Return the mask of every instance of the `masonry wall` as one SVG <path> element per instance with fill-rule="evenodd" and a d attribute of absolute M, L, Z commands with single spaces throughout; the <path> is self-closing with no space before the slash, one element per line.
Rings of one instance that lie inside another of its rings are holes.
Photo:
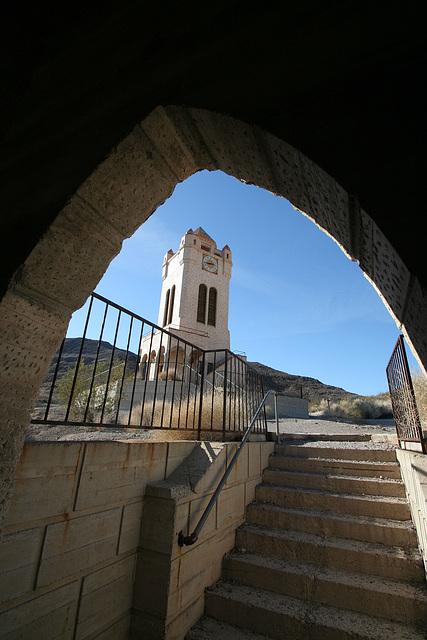
<path fill-rule="evenodd" d="M 5 533 L 0 549 L 0 639 L 31 638 L 35 640 L 51 640 L 55 638 L 79 640 L 118 640 L 127 638 L 136 564 L 141 562 L 140 538 L 141 518 L 150 516 L 154 488 L 146 494 L 146 487 L 167 479 L 200 444 L 194 442 L 147 443 L 106 442 L 26 444 L 17 471 L 14 497 Z M 272 448 L 270 443 L 251 443 L 245 455 L 259 461 L 251 466 L 251 480 L 235 478 L 225 491 L 219 508 L 220 520 L 232 539 L 231 526 L 241 520 L 244 502 L 252 497 L 252 486 L 260 480 L 262 447 Z M 154 530 L 172 530 L 175 550 L 177 535 L 176 526 L 184 526 L 184 521 L 177 521 L 173 511 L 162 511 L 162 518 L 152 523 Z M 189 499 L 180 496 L 192 515 L 204 493 Z M 236 444 L 216 444 L 208 445 L 223 454 L 220 460 L 225 460 L 227 453 Z M 147 550 L 147 530 L 153 530 L 147 521 L 143 527 L 142 547 Z M 158 574 L 154 564 L 143 570 L 148 579 Z M 153 554 L 163 552 L 163 547 L 150 540 Z M 237 487 L 242 482 L 247 485 L 243 491 Z M 212 559 L 206 556 L 205 560 L 209 565 Z"/>
<path fill-rule="evenodd" d="M 223 555 L 234 547 L 236 529 L 244 520 L 245 508 L 254 498 L 256 485 L 260 482 L 263 469 L 267 466 L 269 455 L 274 451 L 274 443 L 249 443 L 245 446 L 204 526 L 195 545 L 179 547 L 178 535 L 181 530 L 184 536 L 193 532 L 223 473 L 238 447 L 236 443 L 219 444 L 206 442 L 197 444 L 189 456 L 166 481 L 147 486 L 145 498 L 131 619 L 130 640 L 182 640 L 188 630 L 204 613 L 205 588 L 220 579 Z"/>

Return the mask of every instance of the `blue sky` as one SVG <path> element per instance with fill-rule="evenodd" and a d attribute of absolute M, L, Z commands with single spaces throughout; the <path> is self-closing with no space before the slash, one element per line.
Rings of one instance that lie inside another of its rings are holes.
<path fill-rule="evenodd" d="M 98 293 L 157 324 L 161 287 L 161 267 L 164 255 L 170 249 L 177 251 L 182 236 L 191 228 L 203 227 L 221 249 L 228 243 L 233 255 L 233 268 L 230 289 L 229 325 L 232 351 L 245 351 L 249 361 L 257 361 L 288 373 L 308 376 L 362 395 L 375 394 L 387 390 L 385 369 L 399 333 L 395 323 L 357 264 L 350 261 L 336 243 L 286 201 L 254 186 L 245 185 L 223 173 L 203 171 L 177 186 L 174 193 L 131 238 L 125 241 L 121 252 L 113 261 L 96 289 Z M 68 336 L 81 335 L 82 312 L 76 312 L 70 324 Z M 415 362 L 408 351 L 411 365 Z"/>

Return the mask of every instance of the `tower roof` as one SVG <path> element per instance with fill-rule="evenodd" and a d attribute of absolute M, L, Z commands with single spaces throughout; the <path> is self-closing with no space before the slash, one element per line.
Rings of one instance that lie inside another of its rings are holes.
<path fill-rule="evenodd" d="M 214 244 L 216 244 L 214 240 L 200 227 L 194 231 L 194 234 L 199 236 L 200 237 L 204 238 L 203 239 L 213 243 Z"/>

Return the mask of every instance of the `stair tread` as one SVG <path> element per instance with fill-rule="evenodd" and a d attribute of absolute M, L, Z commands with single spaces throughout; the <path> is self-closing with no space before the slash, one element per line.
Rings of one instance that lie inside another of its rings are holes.
<path fill-rule="evenodd" d="M 319 495 L 325 495 L 331 497 L 345 498 L 370 501 L 374 501 L 387 502 L 399 504 L 407 504 L 407 500 L 403 497 L 368 494 L 357 494 L 325 490 L 300 487 L 289 487 L 266 482 L 262 482 L 256 487 L 264 487 L 272 489 L 297 493 L 303 493 Z"/>
<path fill-rule="evenodd" d="M 186 635 L 186 640 L 267 640 L 271 640 L 271 637 L 237 627 L 234 625 L 221 621 L 208 616 L 203 616 L 193 628 Z"/>
<path fill-rule="evenodd" d="M 305 458 L 309 457 L 337 459 L 349 459 L 359 461 L 363 461 L 370 460 L 374 462 L 394 462 L 396 458 L 395 450 L 389 449 L 371 447 L 357 447 L 352 443 L 344 443 L 339 447 L 330 447 L 318 444 L 317 446 L 310 442 L 305 441 L 298 444 L 280 444 L 275 446 L 275 454 L 290 454 L 296 457 Z"/>
<path fill-rule="evenodd" d="M 239 527 L 238 531 L 249 532 L 265 536 L 298 541 L 316 545 L 318 547 L 322 547 L 337 548 L 390 557 L 396 557 L 412 561 L 421 562 L 418 549 L 405 549 L 401 547 L 386 545 L 380 543 L 368 542 L 344 538 L 326 537 L 315 534 L 302 531 L 298 531 L 279 529 L 251 523 L 245 523 Z"/>
<path fill-rule="evenodd" d="M 358 433 L 350 434 L 351 433 L 343 434 L 328 434 L 311 432 L 313 433 L 280 433 L 280 444 L 284 444 L 286 442 L 298 441 L 311 442 L 328 442 L 332 443 L 343 442 L 372 442 L 372 438 L 370 434 L 356 434 Z"/>
<path fill-rule="evenodd" d="M 399 640 L 425 640 L 425 636 L 422 631 L 414 627 L 362 614 L 339 609 L 323 604 L 308 602 L 255 587 L 251 587 L 221 580 L 207 590 L 207 614 L 211 614 L 215 606 L 210 601 L 210 597 L 224 599 L 234 603 L 233 613 L 236 613 L 240 620 L 244 619 L 246 624 L 254 624 L 266 625 L 265 616 L 260 615 L 261 612 L 268 612 L 273 616 L 277 623 L 268 628 L 271 636 L 284 640 L 289 637 L 285 624 L 278 624 L 279 616 L 297 619 L 307 633 L 300 637 L 313 638 L 317 637 L 315 631 L 316 627 L 333 632 L 336 630 L 344 635 L 340 637 L 353 638 L 365 638 L 371 640 L 390 640 L 390 638 L 399 638 Z M 241 607 L 244 611 L 237 611 Z"/>
<path fill-rule="evenodd" d="M 287 469 L 269 466 L 264 470 L 285 474 L 291 474 L 295 476 L 306 476 L 329 479 L 360 481 L 361 483 L 374 482 L 380 484 L 403 486 L 403 482 L 401 479 L 391 478 L 380 478 L 373 476 L 358 476 L 341 474 L 306 471 Z"/>
<path fill-rule="evenodd" d="M 385 593 L 416 600 L 421 604 L 427 605 L 427 591 L 425 586 L 413 585 L 409 583 L 378 576 L 330 568 L 325 566 L 308 563 L 280 559 L 265 555 L 234 549 L 224 557 L 251 565 L 255 565 L 307 577 L 313 581 L 333 582 L 337 584 L 379 593 Z"/>
<path fill-rule="evenodd" d="M 408 530 L 414 530 L 412 520 L 396 520 L 384 518 L 379 518 L 371 516 L 362 516 L 324 511 L 311 509 L 303 509 L 292 507 L 288 507 L 259 500 L 255 500 L 248 507 L 255 509 L 259 508 L 272 510 L 299 515 L 304 515 L 312 517 L 350 522 L 382 526 Z"/>
<path fill-rule="evenodd" d="M 399 463 L 396 461 L 384 461 L 362 460 L 339 458 L 328 458 L 323 456 L 309 457 L 305 457 L 293 455 L 287 455 L 276 452 L 270 455 L 270 459 L 279 458 L 302 461 L 314 461 L 318 462 L 321 461 L 327 463 L 344 463 L 348 465 L 368 465 L 368 467 L 372 467 L 379 466 L 380 468 L 389 467 L 395 468 L 399 467 Z"/>

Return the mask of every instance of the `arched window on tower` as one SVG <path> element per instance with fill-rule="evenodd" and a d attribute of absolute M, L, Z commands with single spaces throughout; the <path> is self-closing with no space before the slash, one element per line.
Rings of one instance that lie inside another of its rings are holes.
<path fill-rule="evenodd" d="M 171 291 L 170 304 L 169 311 L 168 324 L 171 324 L 173 315 L 174 304 L 175 292 L 175 285 L 173 285 Z"/>
<path fill-rule="evenodd" d="M 206 322 L 206 310 L 207 290 L 207 286 L 204 284 L 200 284 L 199 287 L 198 299 L 197 314 L 197 322 L 204 323 Z"/>
<path fill-rule="evenodd" d="M 166 294 L 166 298 L 164 312 L 163 321 L 163 325 L 161 326 L 166 326 L 167 322 L 168 314 L 169 302 L 170 294 L 170 290 L 169 288 Z"/>
<path fill-rule="evenodd" d="M 217 296 L 217 290 L 212 287 L 209 291 L 208 314 L 207 324 L 212 326 L 216 326 L 216 318 Z"/>

